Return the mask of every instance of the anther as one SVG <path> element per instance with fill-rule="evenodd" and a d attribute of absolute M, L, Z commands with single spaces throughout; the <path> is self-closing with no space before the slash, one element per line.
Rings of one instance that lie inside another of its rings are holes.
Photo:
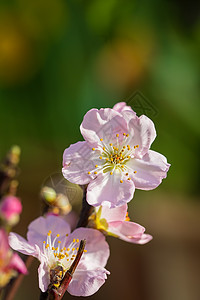
<path fill-rule="evenodd" d="M 66 234 L 66 236 L 67 238 L 69 234 Z"/>
<path fill-rule="evenodd" d="M 123 180 L 120 180 L 120 183 L 123 183 Z"/>
<path fill-rule="evenodd" d="M 131 180 L 130 176 L 128 179 L 129 180 Z"/>
<path fill-rule="evenodd" d="M 101 138 L 100 141 L 103 141 L 103 138 Z"/>
<path fill-rule="evenodd" d="M 126 137 L 129 137 L 129 134 L 126 134 Z"/>
<path fill-rule="evenodd" d="M 135 175 L 137 172 L 138 171 L 134 171 Z"/>
<path fill-rule="evenodd" d="M 99 167 L 97 166 L 99 165 L 95 165 L 95 168 Z"/>
<path fill-rule="evenodd" d="M 102 159 L 102 156 L 98 157 L 101 159 Z"/>
<path fill-rule="evenodd" d="M 58 241 L 59 245 L 61 242 L 62 241 Z"/>
<path fill-rule="evenodd" d="M 84 250 L 85 254 L 87 251 L 85 248 Z"/>
<path fill-rule="evenodd" d="M 119 137 L 119 134 L 116 134 L 116 137 Z"/>
<path fill-rule="evenodd" d="M 47 241 L 43 241 L 43 244 L 47 243 L 45 242 Z"/>
<path fill-rule="evenodd" d="M 94 151 L 95 149 L 93 146 L 92 150 Z"/>
<path fill-rule="evenodd" d="M 88 173 L 89 174 L 91 174 L 90 170 Z"/>
<path fill-rule="evenodd" d="M 123 136 L 126 136 L 126 133 L 123 133 Z"/>
<path fill-rule="evenodd" d="M 110 143 L 110 146 L 112 146 L 112 143 Z"/>
<path fill-rule="evenodd" d="M 95 174 L 97 174 L 96 170 L 94 173 Z"/>
<path fill-rule="evenodd" d="M 55 235 L 58 237 L 61 235 L 59 234 Z"/>
<path fill-rule="evenodd" d="M 75 241 L 77 240 L 73 239 L 73 243 L 77 242 Z"/>
<path fill-rule="evenodd" d="M 79 239 L 76 239 L 77 244 L 79 241 Z"/>
<path fill-rule="evenodd" d="M 110 175 L 113 175 L 113 172 L 110 172 Z"/>

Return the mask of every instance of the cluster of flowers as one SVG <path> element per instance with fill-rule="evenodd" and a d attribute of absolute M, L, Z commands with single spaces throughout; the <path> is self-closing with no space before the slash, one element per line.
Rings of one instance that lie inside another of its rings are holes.
<path fill-rule="evenodd" d="M 11 278 L 16 276 L 20 273 L 27 274 L 27 270 L 25 265 L 22 259 L 17 254 L 13 252 L 9 245 L 8 238 L 8 233 L 12 227 L 18 223 L 20 214 L 22 210 L 21 200 L 13 194 L 13 186 L 16 186 L 16 180 L 12 179 L 15 174 L 16 162 L 15 160 L 18 155 L 16 152 L 19 150 L 17 146 L 14 146 L 9 153 L 9 155 L 6 159 L 6 163 L 2 164 L 0 170 L 0 176 L 1 180 L 0 189 L 0 248 L 0 290 L 7 285 Z"/>
<path fill-rule="evenodd" d="M 156 136 L 156 132 L 153 122 L 146 116 L 137 117 L 134 111 L 123 102 L 117 104 L 111 109 L 93 109 L 87 112 L 80 127 L 81 132 L 85 140 L 72 145 L 64 151 L 62 172 L 65 178 L 72 183 L 78 184 L 85 187 L 87 205 L 92 209 L 85 228 L 81 227 L 76 229 L 71 233 L 70 225 L 61 216 L 51 215 L 37 218 L 28 226 L 27 240 L 14 233 L 10 233 L 9 242 L 12 248 L 24 254 L 34 256 L 40 261 L 39 274 L 39 286 L 42 292 L 48 291 L 49 287 L 59 287 L 58 275 L 54 281 L 55 270 L 59 270 L 61 280 L 76 258 L 81 240 L 86 240 L 86 247 L 72 278 L 68 286 L 68 292 L 73 295 L 80 296 L 89 296 L 96 292 L 103 284 L 109 273 L 105 268 L 109 255 L 109 247 L 105 239 L 105 235 L 110 235 L 131 243 L 144 244 L 151 240 L 152 236 L 144 233 L 146 228 L 138 224 L 130 221 L 127 211 L 127 204 L 133 197 L 135 189 L 151 190 L 157 187 L 165 177 L 170 165 L 164 156 L 149 149 Z"/>

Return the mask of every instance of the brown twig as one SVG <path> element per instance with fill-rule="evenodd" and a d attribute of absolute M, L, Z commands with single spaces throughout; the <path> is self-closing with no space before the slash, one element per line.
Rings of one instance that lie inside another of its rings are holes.
<path fill-rule="evenodd" d="M 90 206 L 86 200 L 87 186 L 82 186 L 83 191 L 82 208 L 80 215 L 79 222 L 78 220 L 77 228 L 80 227 L 86 227 L 88 223 L 88 219 L 92 212 L 94 208 L 91 205 Z"/>

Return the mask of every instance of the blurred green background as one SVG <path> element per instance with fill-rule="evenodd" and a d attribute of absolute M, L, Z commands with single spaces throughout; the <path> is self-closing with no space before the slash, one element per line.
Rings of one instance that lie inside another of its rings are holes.
<path fill-rule="evenodd" d="M 199 59 L 200 33 L 199 2 L 174 0 L 175 1 L 154 0 L 150 1 L 118 0 L 0 0 L 0 157 L 3 157 L 12 144 L 18 144 L 22 150 L 19 194 L 22 199 L 24 209 L 20 223 L 15 229 L 18 233 L 25 234 L 28 223 L 40 214 L 39 190 L 45 180 L 50 174 L 61 171 L 63 150 L 71 144 L 81 139 L 79 126 L 85 113 L 91 108 L 112 107 L 115 103 L 129 99 L 129 103 L 138 114 L 145 113 L 154 121 L 158 135 L 151 149 L 163 153 L 171 164 L 168 177 L 159 188 L 153 191 L 136 191 L 134 199 L 129 206 L 132 219 L 145 226 L 154 237 L 152 242 L 142 247 L 128 244 L 119 240 L 110 239 L 111 253 L 108 269 L 112 272 L 105 285 L 91 299 L 112 299 L 163 300 L 199 300 L 200 261 L 199 257 L 200 243 L 200 213 L 199 194 L 200 142 Z M 37 299 L 39 294 L 37 282 L 37 265 L 35 261 L 30 270 L 31 276 L 26 277 L 15 299 Z M 129 96 L 137 91 L 137 98 Z M 67 294 L 66 299 L 74 299 Z"/>

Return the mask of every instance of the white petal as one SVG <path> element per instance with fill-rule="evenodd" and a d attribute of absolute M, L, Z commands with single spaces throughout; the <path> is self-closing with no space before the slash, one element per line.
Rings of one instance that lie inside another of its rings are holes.
<path fill-rule="evenodd" d="M 70 228 L 69 224 L 65 222 L 61 217 L 55 216 L 49 215 L 51 216 L 44 217 L 40 217 L 31 222 L 28 228 L 28 232 L 27 235 L 28 241 L 32 244 L 37 244 L 40 248 L 42 251 L 43 247 L 43 241 L 46 241 L 47 237 L 47 233 L 48 233 L 50 229 L 52 233 L 51 235 L 52 241 L 58 233 L 60 235 L 59 239 L 62 241 L 65 238 L 66 234 L 70 234 Z"/>
<path fill-rule="evenodd" d="M 90 182 L 88 186 L 87 193 L 87 200 L 89 204 L 95 206 L 104 205 L 112 208 L 123 205 L 128 202 L 133 198 L 135 188 L 132 180 L 127 180 L 127 176 L 123 176 L 123 174 L 116 170 L 111 176 L 109 172 L 103 173 L 98 175 L 96 179 Z M 121 179 L 123 183 L 120 182 Z"/>
<path fill-rule="evenodd" d="M 134 182 L 136 189 L 150 190 L 155 188 L 161 183 L 163 178 L 166 178 L 167 174 L 168 169 L 169 171 L 170 164 L 167 163 L 167 161 L 166 157 L 162 155 L 157 152 L 150 150 L 141 158 L 143 159 L 131 159 L 128 163 L 129 167 L 130 167 L 135 171 L 138 173 L 134 174 L 130 174 L 130 176 Z"/>
<path fill-rule="evenodd" d="M 62 168 L 63 175 L 66 179 L 73 183 L 80 184 L 85 184 L 89 183 L 93 176 L 91 171 L 95 169 L 95 165 L 100 165 L 102 162 L 99 158 L 101 152 L 98 150 L 92 151 L 93 146 L 96 150 L 98 148 L 98 144 L 89 144 L 88 142 L 84 141 L 82 142 L 78 142 L 75 144 L 70 145 L 70 147 L 65 150 L 63 156 L 63 170 Z M 88 172 L 91 172 L 91 175 L 88 174 Z"/>

